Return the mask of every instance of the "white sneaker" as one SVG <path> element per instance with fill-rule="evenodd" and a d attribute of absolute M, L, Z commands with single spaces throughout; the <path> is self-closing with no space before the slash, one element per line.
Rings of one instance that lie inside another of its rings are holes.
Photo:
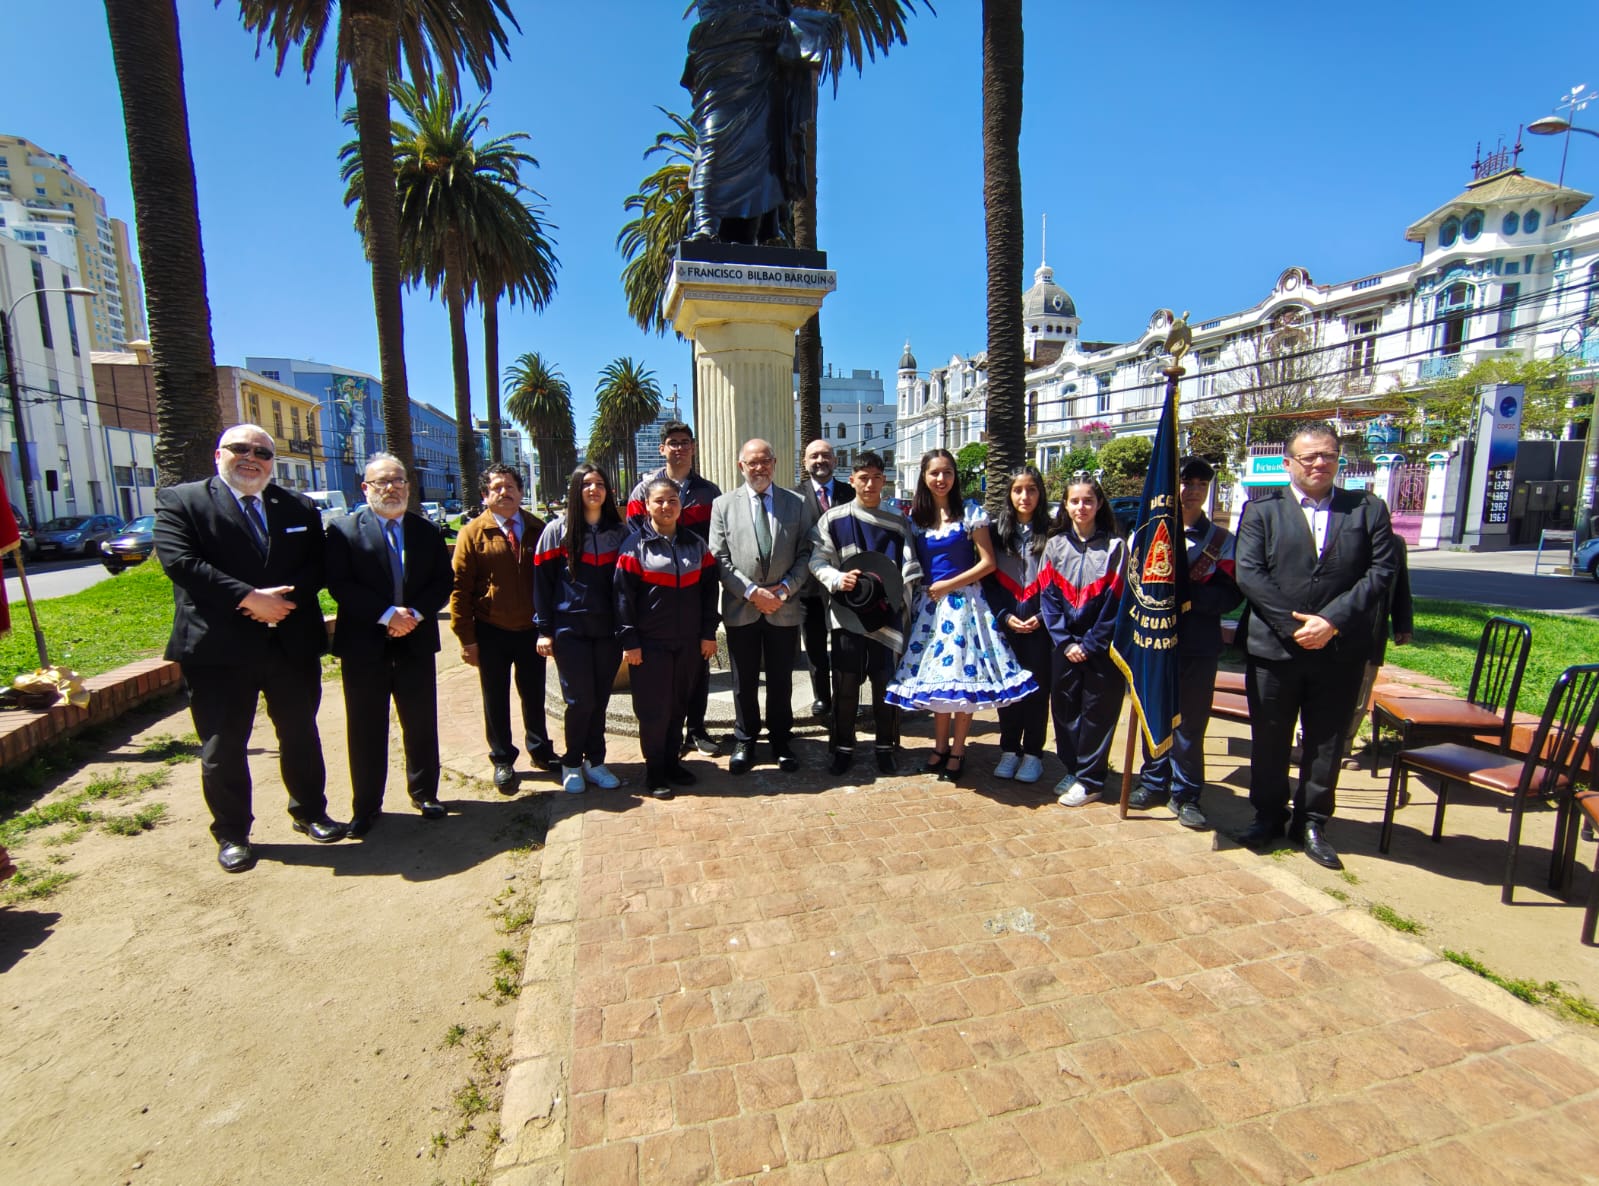
<path fill-rule="evenodd" d="M 566 767 L 562 766 L 562 790 L 568 794 L 582 794 L 587 790 L 582 767 Z"/>
<path fill-rule="evenodd" d="M 994 777 L 1002 779 L 1010 779 L 1015 777 L 1021 757 L 1017 753 L 1009 752 L 1004 752 L 993 770 Z"/>
<path fill-rule="evenodd" d="M 1018 768 L 1015 774 L 1015 781 L 1026 784 L 1036 783 L 1042 775 L 1043 769 L 1042 759 L 1035 755 L 1027 754 L 1022 757 Z"/>
<path fill-rule="evenodd" d="M 1091 793 L 1078 781 L 1074 778 L 1066 791 L 1059 796 L 1057 802 L 1061 805 L 1069 807 L 1078 807 L 1097 800 L 1099 796 Z"/>
<path fill-rule="evenodd" d="M 609 790 L 618 788 L 622 781 L 603 764 L 595 765 L 586 760 L 582 763 L 582 771 L 588 782 L 602 789 Z"/>

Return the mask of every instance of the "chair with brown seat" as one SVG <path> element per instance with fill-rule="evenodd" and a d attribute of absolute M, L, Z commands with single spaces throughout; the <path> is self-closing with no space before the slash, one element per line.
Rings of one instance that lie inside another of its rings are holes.
<path fill-rule="evenodd" d="M 1581 937 L 1583 943 L 1590 946 L 1594 944 L 1596 924 L 1599 920 L 1599 859 L 1596 859 L 1594 874 L 1591 880 L 1589 896 L 1586 905 Z M 1599 791 L 1589 790 L 1577 792 L 1576 799 L 1577 807 L 1586 817 L 1590 826 L 1599 825 Z M 1568 847 L 1574 847 L 1574 835 L 1568 834 L 1567 839 Z"/>
<path fill-rule="evenodd" d="M 1599 722 L 1599 664 L 1572 665 L 1557 679 L 1526 756 L 1494 753 L 1459 743 L 1443 743 L 1401 751 L 1394 757 L 1379 844 L 1380 852 L 1389 852 L 1396 809 L 1411 770 L 1438 780 L 1438 797 L 1431 839 L 1440 842 L 1450 785 L 1458 783 L 1512 796 L 1506 868 L 1501 897 L 1506 904 L 1511 901 L 1524 806 L 1529 797 L 1554 798 L 1559 813 L 1551 853 L 1550 888 L 1561 889 L 1569 876 L 1577 831 L 1575 786 L 1593 774 L 1593 738 Z"/>
<path fill-rule="evenodd" d="M 1508 750 L 1515 706 L 1530 649 L 1531 629 L 1526 623 L 1494 615 L 1484 625 L 1466 701 L 1445 697 L 1404 696 L 1381 693 L 1374 697 L 1371 712 L 1372 774 L 1377 774 L 1380 731 L 1386 721 L 1400 736 L 1402 749 L 1423 733 L 1462 740 L 1485 734 L 1498 735 L 1500 754 Z"/>

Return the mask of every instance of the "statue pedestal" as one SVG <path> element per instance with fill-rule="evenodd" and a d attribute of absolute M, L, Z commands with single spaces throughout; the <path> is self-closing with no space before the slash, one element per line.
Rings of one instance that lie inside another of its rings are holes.
<path fill-rule="evenodd" d="M 666 316 L 676 331 L 695 342 L 697 470 L 726 492 L 743 483 L 737 465 L 739 449 L 750 438 L 770 441 L 776 460 L 774 482 L 791 489 L 795 483 L 794 460 L 796 453 L 793 383 L 794 333 L 819 309 L 826 294 L 836 289 L 836 273 L 827 269 L 825 253 L 712 243 L 684 242 L 670 276 L 665 299 Z"/>

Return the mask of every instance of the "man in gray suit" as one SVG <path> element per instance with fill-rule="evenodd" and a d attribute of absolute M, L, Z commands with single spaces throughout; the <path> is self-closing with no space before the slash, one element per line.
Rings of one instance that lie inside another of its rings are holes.
<path fill-rule="evenodd" d="M 767 688 L 766 725 L 773 755 L 780 769 L 789 773 L 799 768 L 790 746 L 792 727 L 792 676 L 804 610 L 796 595 L 807 578 L 814 516 L 797 493 L 772 485 L 775 455 L 769 442 L 752 438 L 740 450 L 739 467 L 746 484 L 715 498 L 711 509 L 710 549 L 717 559 L 722 586 L 722 607 L 735 695 L 735 750 L 728 770 L 738 776 L 753 767 L 755 742 L 761 727 L 759 696 L 760 675 L 765 670 Z"/>

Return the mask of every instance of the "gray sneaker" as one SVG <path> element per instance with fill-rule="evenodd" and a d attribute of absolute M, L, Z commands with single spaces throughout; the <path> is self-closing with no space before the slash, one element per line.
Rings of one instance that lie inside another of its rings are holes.
<path fill-rule="evenodd" d="M 1210 826 L 1207 819 L 1197 804 L 1190 801 L 1168 801 L 1168 807 L 1183 827 L 1195 830 L 1207 830 Z"/>

